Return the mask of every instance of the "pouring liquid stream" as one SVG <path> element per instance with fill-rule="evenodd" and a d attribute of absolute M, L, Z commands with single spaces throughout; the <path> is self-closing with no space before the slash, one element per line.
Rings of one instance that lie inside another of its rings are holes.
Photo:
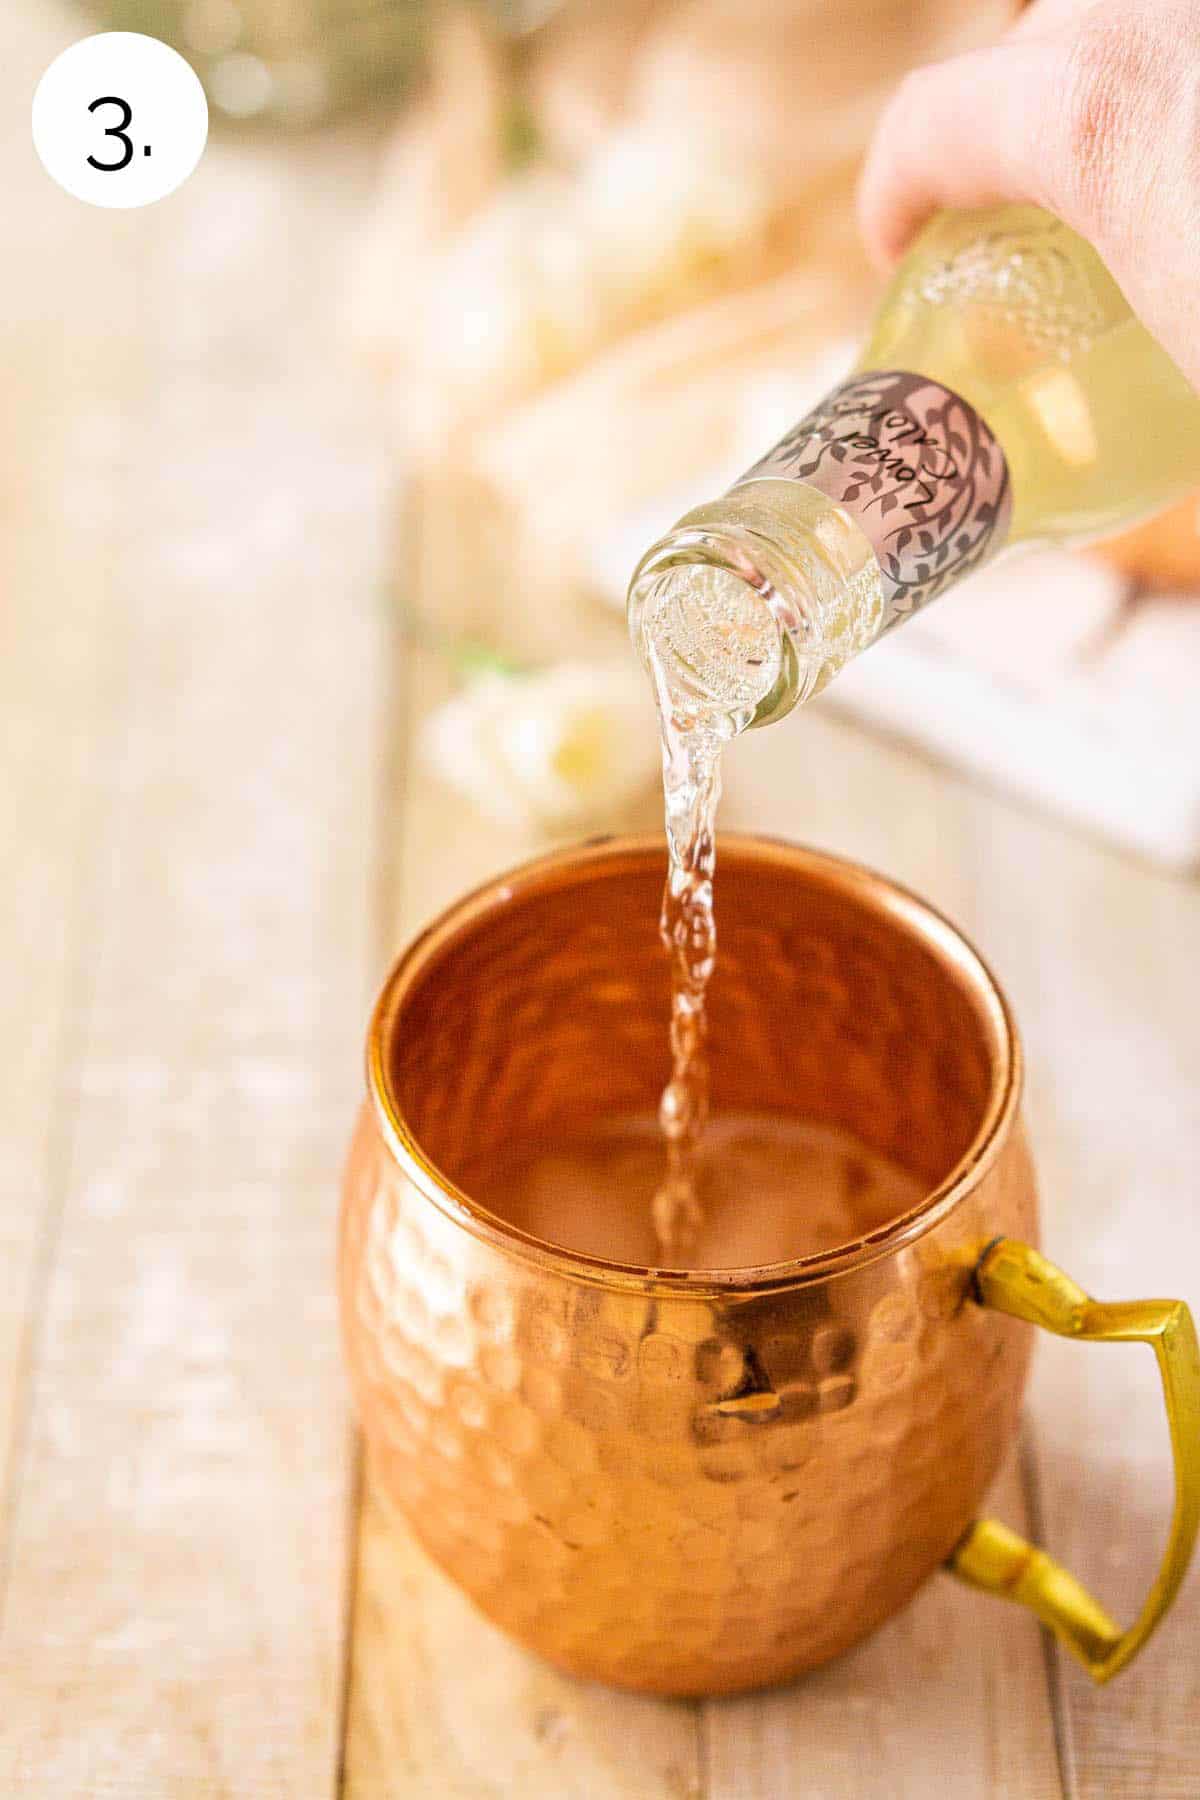
<path fill-rule="evenodd" d="M 781 650 L 779 630 L 764 600 L 741 579 L 720 568 L 699 566 L 679 569 L 663 580 L 644 617 L 642 650 L 652 678 L 661 734 L 668 864 L 660 926 L 671 969 L 670 1078 L 660 1099 L 659 1120 L 665 1144 L 666 1168 L 651 1205 L 659 1256 L 665 1265 L 686 1262 L 704 1223 L 703 1135 L 709 1108 L 707 992 L 717 956 L 714 898 L 716 813 L 721 791 L 721 762 L 724 746 L 748 724 L 759 701 L 778 679 Z"/>

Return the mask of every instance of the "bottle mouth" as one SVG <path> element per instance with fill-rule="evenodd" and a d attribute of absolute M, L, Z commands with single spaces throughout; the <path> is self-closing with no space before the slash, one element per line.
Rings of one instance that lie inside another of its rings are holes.
<path fill-rule="evenodd" d="M 636 650 L 677 710 L 726 722 L 735 732 L 758 726 L 786 714 L 800 696 L 803 687 L 795 645 L 771 606 L 771 584 L 755 572 L 738 570 L 693 550 L 661 558 L 652 551 L 639 568 L 630 589 L 629 620 Z"/>

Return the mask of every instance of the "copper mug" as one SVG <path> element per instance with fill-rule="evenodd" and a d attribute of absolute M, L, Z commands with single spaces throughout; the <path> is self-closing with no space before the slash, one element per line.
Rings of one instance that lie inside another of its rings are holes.
<path fill-rule="evenodd" d="M 925 1198 L 872 1236 L 799 1261 L 734 1272 L 672 1272 L 607 1263 L 524 1235 L 473 1199 L 463 1171 L 520 1143 L 548 1142 L 587 1123 L 654 1109 L 666 1072 L 667 971 L 656 923 L 665 862 L 661 841 L 611 841 L 555 854 L 497 879 L 452 907 L 405 952 L 387 981 L 369 1033 L 369 1089 L 346 1175 L 340 1254 L 341 1305 L 352 1380 L 377 1480 L 437 1563 L 503 1629 L 567 1670 L 625 1687 L 675 1695 L 721 1694 L 782 1680 L 837 1655 L 894 1613 L 938 1567 L 1032 1608 L 1100 1681 L 1121 1669 L 1151 1633 L 1181 1582 L 1200 1516 L 1200 1361 L 1190 1313 L 1180 1301 L 1096 1303 L 1038 1254 L 1035 1176 L 1020 1115 L 1021 1051 L 1006 1001 L 980 957 L 947 921 L 914 896 L 854 864 L 782 843 L 722 838 L 719 880 L 720 951 L 710 1010 L 714 1106 L 780 1111 L 839 1126 L 921 1178 Z M 1082 1340 L 1146 1340 L 1157 1352 L 1172 1427 L 1177 1499 L 1168 1556 L 1138 1621 L 1124 1632 L 1062 1567 L 977 1509 L 1016 1431 L 1034 1324 Z"/>

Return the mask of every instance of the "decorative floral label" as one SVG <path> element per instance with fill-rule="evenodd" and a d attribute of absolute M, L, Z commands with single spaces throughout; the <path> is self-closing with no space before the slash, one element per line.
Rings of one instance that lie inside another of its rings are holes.
<path fill-rule="evenodd" d="M 959 395 L 927 376 L 903 371 L 874 371 L 852 375 L 838 386 L 741 480 L 783 476 L 808 483 L 848 510 L 871 542 L 879 561 L 887 607 L 884 629 L 925 604 L 980 565 L 1004 543 L 1011 511 L 1011 488 L 1005 454 L 983 418 Z"/>

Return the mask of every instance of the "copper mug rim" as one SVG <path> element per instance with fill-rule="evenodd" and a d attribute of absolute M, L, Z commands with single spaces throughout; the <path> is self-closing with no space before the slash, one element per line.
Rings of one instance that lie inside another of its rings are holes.
<path fill-rule="evenodd" d="M 1020 1103 L 1024 1062 L 1014 1018 L 1000 985 L 982 956 L 941 912 L 906 887 L 859 862 L 762 834 L 722 833 L 720 852 L 725 861 L 737 857 L 818 878 L 847 894 L 881 907 L 968 984 L 990 1028 L 989 1091 L 980 1123 L 964 1154 L 916 1206 L 873 1232 L 828 1251 L 758 1267 L 702 1272 L 626 1264 L 571 1250 L 520 1230 L 470 1197 L 428 1157 L 407 1122 L 393 1083 L 389 1049 L 408 995 L 421 976 L 455 939 L 478 927 L 491 913 L 556 878 L 586 879 L 618 862 L 666 865 L 663 838 L 648 834 L 596 838 L 541 854 L 489 879 L 446 908 L 412 940 L 391 968 L 371 1017 L 367 1046 L 367 1080 L 371 1107 L 388 1150 L 423 1197 L 478 1239 L 576 1280 L 652 1292 L 751 1296 L 806 1286 L 858 1269 L 912 1245 L 945 1218 L 983 1179 L 998 1153 Z"/>

